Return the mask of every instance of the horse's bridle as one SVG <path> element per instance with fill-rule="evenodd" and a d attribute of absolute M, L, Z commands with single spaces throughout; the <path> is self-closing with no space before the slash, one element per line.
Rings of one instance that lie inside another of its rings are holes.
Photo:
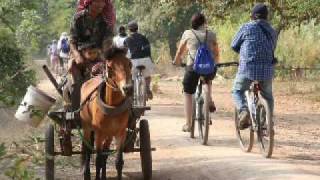
<path fill-rule="evenodd" d="M 106 64 L 106 69 L 103 74 L 103 77 L 104 81 L 108 87 L 112 89 L 114 91 L 121 91 L 114 79 L 112 78 L 114 74 L 112 67 L 111 67 L 107 65 Z"/>

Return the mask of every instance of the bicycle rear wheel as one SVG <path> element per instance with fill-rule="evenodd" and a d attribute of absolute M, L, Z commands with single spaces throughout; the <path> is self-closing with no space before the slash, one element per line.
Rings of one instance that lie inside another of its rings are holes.
<path fill-rule="evenodd" d="M 247 152 L 251 152 L 253 146 L 254 140 L 254 132 L 251 127 L 247 128 L 248 129 L 240 130 L 239 127 L 239 114 L 237 109 L 235 107 L 235 115 L 234 117 L 236 130 L 236 134 L 239 141 L 239 144 L 242 151 Z"/>
<path fill-rule="evenodd" d="M 257 110 L 258 116 L 256 116 L 260 119 L 258 119 L 259 127 L 257 133 L 258 140 L 260 144 L 260 150 L 263 156 L 267 158 L 269 158 L 272 156 L 274 144 L 274 126 L 272 117 L 272 113 L 268 104 L 266 100 L 261 96 L 260 96 L 258 104 L 258 108 Z"/>
<path fill-rule="evenodd" d="M 210 103 L 210 99 L 209 92 L 208 93 L 207 89 L 203 89 L 203 95 L 204 103 L 202 109 L 203 115 L 203 119 L 202 121 L 198 121 L 199 123 L 199 133 L 200 131 L 200 126 L 201 128 L 201 142 L 203 145 L 207 145 L 209 133 L 210 115 L 209 107 Z"/>

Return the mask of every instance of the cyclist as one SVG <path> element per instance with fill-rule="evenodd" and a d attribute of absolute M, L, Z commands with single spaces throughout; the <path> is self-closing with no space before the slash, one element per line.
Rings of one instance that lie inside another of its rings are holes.
<path fill-rule="evenodd" d="M 250 117 L 244 92 L 249 89 L 250 85 L 253 81 L 259 81 L 261 88 L 262 95 L 266 98 L 270 106 L 271 112 L 273 112 L 274 106 L 274 101 L 272 91 L 272 80 L 274 72 L 274 51 L 276 47 L 277 39 L 277 34 L 276 32 L 267 21 L 268 13 L 268 9 L 266 5 L 262 3 L 257 3 L 254 7 L 251 14 L 251 21 L 243 25 L 235 36 L 231 45 L 232 48 L 235 52 L 240 53 L 240 63 L 237 75 L 235 79 L 232 93 L 237 109 L 239 112 L 239 129 L 246 129 L 250 124 Z"/>
<path fill-rule="evenodd" d="M 197 50 L 199 48 L 200 44 L 199 40 L 202 42 L 204 42 L 207 35 L 207 43 L 211 50 L 214 54 L 215 63 L 218 63 L 219 59 L 219 53 L 217 39 L 215 33 L 207 29 L 206 19 L 204 15 L 200 13 L 197 13 L 192 16 L 191 23 L 193 29 L 187 30 L 184 32 L 181 40 L 175 57 L 174 64 L 178 65 L 181 64 L 183 55 L 188 53 L 186 66 L 187 65 L 183 81 L 184 96 L 185 102 L 185 109 L 186 123 L 183 127 L 183 132 L 189 132 L 191 128 L 192 114 L 192 96 L 195 92 L 199 81 L 200 75 L 193 71 L 193 65 Z M 215 106 L 211 96 L 211 89 L 212 85 L 211 81 L 215 75 L 214 73 L 206 77 L 206 79 L 208 82 L 208 92 L 210 92 L 211 103 L 209 107 L 211 113 L 215 111 Z"/>
<path fill-rule="evenodd" d="M 120 48 L 124 48 L 124 42 L 127 37 L 127 35 L 126 30 L 124 26 L 120 26 L 118 30 L 118 34 L 119 33 L 116 37 L 113 38 L 113 45 L 116 47 Z"/>
<path fill-rule="evenodd" d="M 50 47 L 50 56 L 51 66 L 52 70 L 56 73 L 58 73 L 59 65 L 59 54 L 57 46 L 57 40 L 52 40 L 52 43 Z"/>
<path fill-rule="evenodd" d="M 151 49 L 150 44 L 147 38 L 143 35 L 139 33 L 138 32 L 138 25 L 135 21 L 131 21 L 128 25 L 129 32 L 129 36 L 126 39 L 124 43 L 125 46 L 128 50 L 128 56 L 132 61 L 133 68 L 132 70 L 132 74 L 134 78 L 138 73 L 136 67 L 141 65 L 145 66 L 145 70 L 143 71 L 143 75 L 145 78 L 146 83 L 146 87 L 148 99 L 153 99 L 153 95 L 150 87 L 151 81 L 151 76 L 153 72 L 154 66 L 154 65 L 151 59 Z"/>
<path fill-rule="evenodd" d="M 70 47 L 69 43 L 68 36 L 67 32 L 63 32 L 61 35 L 57 46 L 59 51 L 60 65 L 63 70 L 64 70 L 65 64 L 66 63 L 67 63 L 69 56 L 70 51 Z"/>
<path fill-rule="evenodd" d="M 70 45 L 70 51 L 71 49 L 69 64 L 69 69 L 68 69 L 72 76 L 72 91 L 71 93 L 72 109 L 75 110 L 79 107 L 80 103 L 80 89 L 82 84 L 86 79 L 88 77 L 83 76 L 86 69 L 86 60 L 81 51 L 83 47 L 90 43 L 95 43 L 95 47 L 99 53 L 112 46 L 112 39 L 113 35 L 112 26 L 107 23 L 104 16 L 104 11 L 106 4 L 105 0 L 84 0 L 82 6 L 83 5 L 84 9 L 76 13 L 73 20 L 71 24 Z"/>

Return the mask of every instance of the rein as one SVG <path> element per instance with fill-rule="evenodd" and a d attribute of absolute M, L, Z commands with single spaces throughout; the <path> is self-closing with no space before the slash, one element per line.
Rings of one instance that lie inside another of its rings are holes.
<path fill-rule="evenodd" d="M 109 105 L 104 102 L 104 96 L 106 92 L 108 87 L 112 90 L 110 91 L 119 92 L 121 91 L 119 87 L 118 87 L 116 83 L 112 78 L 113 73 L 112 68 L 111 69 L 108 65 L 106 68 L 106 70 L 103 74 L 104 83 L 100 84 L 98 89 L 97 102 L 98 105 L 101 111 L 106 115 L 113 116 L 118 115 L 124 112 L 130 108 L 132 103 L 132 99 L 130 98 L 125 98 L 125 99 L 120 105 L 114 106 Z"/>

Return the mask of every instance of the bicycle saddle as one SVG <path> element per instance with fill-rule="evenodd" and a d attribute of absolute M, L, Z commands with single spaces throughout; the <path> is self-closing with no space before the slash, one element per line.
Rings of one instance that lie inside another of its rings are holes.
<path fill-rule="evenodd" d="M 136 68 L 141 71 L 145 69 L 146 67 L 143 65 L 139 65 L 141 66 L 137 66 Z"/>

